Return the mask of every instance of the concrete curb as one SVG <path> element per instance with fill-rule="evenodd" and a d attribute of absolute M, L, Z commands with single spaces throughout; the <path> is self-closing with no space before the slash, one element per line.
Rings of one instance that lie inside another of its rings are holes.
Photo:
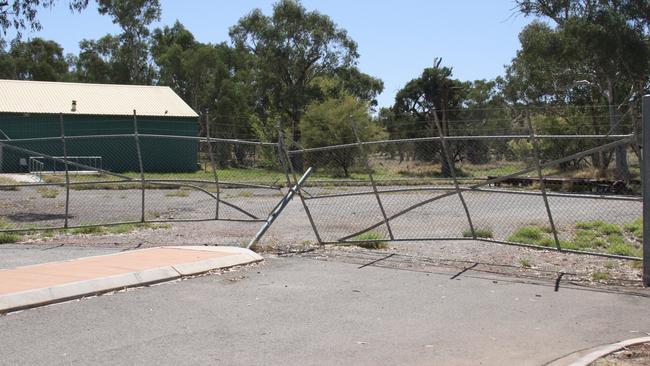
<path fill-rule="evenodd" d="M 546 364 L 545 366 L 587 366 L 597 360 L 623 348 L 638 344 L 650 342 L 650 337 L 641 337 L 605 345 L 597 346 L 589 349 L 576 352 Z"/>
<path fill-rule="evenodd" d="M 131 287 L 136 287 L 174 280 L 187 276 L 195 275 L 217 269 L 222 269 L 262 261 L 263 257 L 245 248 L 229 247 L 202 247 L 165 247 L 176 249 L 232 253 L 232 255 L 187 263 L 182 263 L 112 276 L 100 277 L 92 279 L 30 290 L 0 295 L 0 314 L 76 299 Z M 112 254 L 76 259 L 71 261 L 83 259 L 118 255 L 121 253 L 112 253 Z M 56 263 L 71 262 L 69 261 L 62 261 Z"/>

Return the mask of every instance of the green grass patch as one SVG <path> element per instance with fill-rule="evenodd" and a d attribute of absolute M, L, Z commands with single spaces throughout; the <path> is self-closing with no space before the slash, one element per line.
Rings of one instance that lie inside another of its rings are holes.
<path fill-rule="evenodd" d="M 46 198 L 51 199 L 56 198 L 59 194 L 59 190 L 55 188 L 41 187 L 40 187 L 35 190 L 41 195 L 42 198 Z"/>
<path fill-rule="evenodd" d="M 548 235 L 552 229 L 535 225 L 534 225 L 519 227 L 514 233 L 507 238 L 507 241 L 515 242 L 519 243 L 536 245 L 547 246 L 554 246 L 555 244 L 554 239 Z"/>
<path fill-rule="evenodd" d="M 520 266 L 524 268 L 531 268 L 532 266 L 531 262 L 527 259 L 521 259 L 519 262 Z"/>
<path fill-rule="evenodd" d="M 99 234 L 104 233 L 105 229 L 105 227 L 101 226 L 85 226 L 87 227 L 82 227 L 71 229 L 69 233 L 77 235 L 80 234 Z"/>
<path fill-rule="evenodd" d="M 13 228 L 13 225 L 8 221 L 5 218 L 1 217 L 0 218 L 0 229 L 9 229 Z"/>
<path fill-rule="evenodd" d="M 170 227 L 170 224 L 148 223 L 135 223 L 131 224 L 125 224 L 101 226 L 88 226 L 71 229 L 68 232 L 75 235 L 82 234 L 98 235 L 107 234 L 123 234 L 145 229 L 165 229 Z"/>
<path fill-rule="evenodd" d="M 4 244 L 15 243 L 21 240 L 22 238 L 21 236 L 13 233 L 0 233 L 0 244 Z"/>
<path fill-rule="evenodd" d="M 474 230 L 474 234 L 475 234 L 477 238 L 494 238 L 493 233 L 490 229 L 482 228 L 475 228 Z M 472 238 L 473 236 L 471 229 L 467 229 L 462 232 L 463 237 L 468 238 Z"/>
<path fill-rule="evenodd" d="M 577 229 L 590 230 L 595 231 L 603 235 L 609 235 L 616 234 L 621 235 L 623 232 L 620 226 L 611 223 L 607 223 L 601 220 L 596 220 L 594 221 L 577 222 L 575 226 Z"/>
<path fill-rule="evenodd" d="M 623 255 L 625 256 L 640 257 L 642 256 L 642 249 L 636 247 L 628 243 L 615 243 L 607 247 L 606 252 L 610 254 Z"/>
<path fill-rule="evenodd" d="M 577 222 L 574 226 L 571 238 L 567 240 L 561 240 L 560 244 L 563 249 L 590 251 L 596 251 L 604 253 L 627 256 L 638 257 L 642 256 L 642 250 L 640 246 L 639 231 L 642 231 L 642 220 L 638 219 L 629 224 L 623 225 L 605 222 L 600 220 Z M 550 228 L 533 225 L 529 225 L 518 228 L 507 240 L 513 242 L 552 247 L 556 245 Z"/>
<path fill-rule="evenodd" d="M 365 242 L 355 243 L 355 245 L 366 249 L 388 249 L 389 247 L 388 243 L 385 242 L 385 236 L 381 233 L 371 231 L 357 236 L 352 239 L 358 241 L 363 241 Z"/>
<path fill-rule="evenodd" d="M 624 227 L 625 231 L 635 238 L 636 240 L 641 241 L 643 240 L 643 218 L 639 218 L 632 222 L 633 223 L 625 224 Z"/>
<path fill-rule="evenodd" d="M 609 279 L 610 277 L 609 273 L 597 271 L 592 273 L 592 277 L 591 275 L 593 281 L 605 281 Z"/>

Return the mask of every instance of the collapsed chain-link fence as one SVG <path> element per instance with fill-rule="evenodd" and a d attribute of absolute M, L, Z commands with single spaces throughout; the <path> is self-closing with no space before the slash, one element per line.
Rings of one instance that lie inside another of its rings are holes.
<path fill-rule="evenodd" d="M 390 241 L 443 240 L 469 239 L 623 258 L 639 258 L 642 252 L 641 160 L 637 128 L 611 127 L 607 118 L 592 119 L 588 129 L 544 128 L 544 134 L 531 122 L 530 111 L 524 111 L 519 124 L 489 126 L 485 120 L 427 121 L 416 137 L 382 140 L 365 140 L 351 120 L 350 125 L 357 141 L 343 145 L 293 149 L 288 155 L 315 170 L 310 186 L 303 189 L 305 205 L 313 219 L 315 231 L 321 243 L 356 244 Z M 625 155 L 627 177 L 618 179 L 616 170 L 621 153 Z M 406 127 L 395 130 L 397 134 L 412 134 Z M 604 132 L 594 134 L 594 125 Z"/>
<path fill-rule="evenodd" d="M 630 258 L 641 256 L 642 228 L 641 168 L 636 128 L 618 129 L 616 135 L 597 120 L 588 131 L 545 128 L 541 134 L 525 112 L 521 124 L 487 124 L 481 117 L 459 121 L 426 121 L 416 134 L 407 124 L 391 131 L 385 140 L 366 139 L 362 127 L 349 120 L 353 138 L 346 144 L 305 148 L 286 138 L 280 128 L 278 143 L 220 138 L 208 120 L 178 121 L 140 116 L 87 120 L 62 115 L 40 121 L 15 115 L 0 133 L 0 232 L 68 228 L 126 223 L 211 220 L 264 222 L 306 169 L 312 166 L 314 174 L 297 193 L 319 243 L 353 244 L 363 242 L 471 239 Z M 610 173 L 624 152 L 629 175 L 624 179 L 614 179 Z"/>

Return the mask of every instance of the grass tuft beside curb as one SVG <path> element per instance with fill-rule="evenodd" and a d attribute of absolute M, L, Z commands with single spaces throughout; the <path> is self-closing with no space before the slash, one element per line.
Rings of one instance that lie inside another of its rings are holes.
<path fill-rule="evenodd" d="M 367 249 L 388 249 L 389 247 L 388 243 L 385 242 L 385 237 L 383 234 L 376 232 L 368 232 L 357 236 L 352 239 L 358 241 L 363 241 L 365 242 L 355 243 L 356 246 Z"/>

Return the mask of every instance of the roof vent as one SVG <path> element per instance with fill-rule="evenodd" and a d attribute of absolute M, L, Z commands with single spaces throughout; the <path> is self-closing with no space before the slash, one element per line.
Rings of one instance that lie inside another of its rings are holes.
<path fill-rule="evenodd" d="M 72 112 L 76 112 L 77 110 L 77 102 L 76 100 L 72 100 L 71 111 Z"/>

